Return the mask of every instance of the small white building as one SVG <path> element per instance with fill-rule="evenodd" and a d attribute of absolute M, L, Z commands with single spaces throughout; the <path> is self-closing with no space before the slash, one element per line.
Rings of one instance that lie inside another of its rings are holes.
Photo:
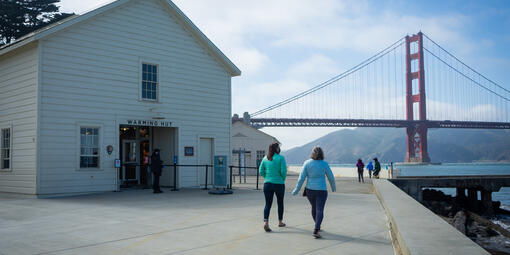
<path fill-rule="evenodd" d="M 263 158 L 267 154 L 270 143 L 280 143 L 276 138 L 265 133 L 247 124 L 242 119 L 238 119 L 235 115 L 232 121 L 232 166 L 253 167 L 257 167 Z M 254 169 L 248 169 L 246 174 L 251 175 L 256 174 Z M 233 169 L 234 175 L 239 170 Z"/>
<path fill-rule="evenodd" d="M 32 33 L 0 48 L 0 123 L 1 139 L 0 192 L 8 192 L 43 195 L 78 193 L 116 190 L 119 181 L 138 183 L 145 181 L 144 166 L 147 157 L 155 148 L 159 148 L 165 164 L 172 164 L 175 158 L 181 164 L 212 164 L 214 155 L 231 155 L 231 77 L 240 75 L 240 71 L 183 13 L 175 4 L 168 0 L 118 0 L 82 15 L 72 17 Z M 178 187 L 197 187 L 204 184 L 205 170 L 197 167 L 179 167 L 176 181 Z M 173 182 L 172 167 L 163 169 L 161 186 L 171 186 Z M 125 166 L 121 171 L 114 167 L 115 159 L 120 159 Z"/>

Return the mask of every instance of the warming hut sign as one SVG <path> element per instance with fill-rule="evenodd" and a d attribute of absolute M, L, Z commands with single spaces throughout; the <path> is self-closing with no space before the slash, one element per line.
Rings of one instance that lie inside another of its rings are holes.
<path fill-rule="evenodd" d="M 130 119 L 123 122 L 126 122 L 122 124 L 136 126 L 143 126 L 162 127 L 172 127 L 172 122 L 167 121 L 153 120 L 142 120 Z"/>

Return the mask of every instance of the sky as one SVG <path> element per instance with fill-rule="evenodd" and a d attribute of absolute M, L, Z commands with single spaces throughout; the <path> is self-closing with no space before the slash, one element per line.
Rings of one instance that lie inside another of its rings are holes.
<path fill-rule="evenodd" d="M 389 0 L 385 1 L 367 0 L 316 0 L 312 1 L 298 0 L 174 0 L 175 4 L 194 22 L 200 30 L 242 70 L 242 76 L 232 78 L 232 113 L 254 112 L 297 94 L 349 69 L 406 35 L 422 31 L 467 64 L 505 88 L 510 89 L 510 77 L 505 76 L 510 68 L 510 1 L 499 0 L 489 1 L 451 0 L 411 1 Z M 261 130 L 274 136 L 281 142 L 284 150 L 307 143 L 339 128 L 265 128 Z M 81 14 L 112 1 L 104 0 L 61 0 L 61 11 Z"/>

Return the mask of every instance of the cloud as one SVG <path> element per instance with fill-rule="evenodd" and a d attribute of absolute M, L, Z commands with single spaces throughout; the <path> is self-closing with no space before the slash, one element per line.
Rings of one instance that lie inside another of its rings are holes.
<path fill-rule="evenodd" d="M 74 0 L 62 0 L 56 5 L 60 6 L 60 11 L 63 12 L 73 12 L 77 14 L 82 14 L 100 7 L 106 4 L 113 2 L 115 0 L 88 0 L 84 1 Z"/>

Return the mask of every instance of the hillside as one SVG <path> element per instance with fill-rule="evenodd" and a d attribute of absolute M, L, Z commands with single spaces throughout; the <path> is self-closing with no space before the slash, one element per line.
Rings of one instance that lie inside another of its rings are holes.
<path fill-rule="evenodd" d="M 323 148 L 329 163 L 351 163 L 359 158 L 366 159 L 377 157 L 384 162 L 401 162 L 405 161 L 406 143 L 405 129 L 387 128 L 358 128 L 352 130 L 346 129 L 333 132 L 302 146 L 291 149 L 282 153 L 286 158 L 288 163 L 299 164 L 308 159 L 312 148 L 317 144 Z M 429 130 L 429 154 L 433 162 L 458 162 L 489 161 L 510 161 L 510 130 L 480 130 L 446 129 Z"/>

